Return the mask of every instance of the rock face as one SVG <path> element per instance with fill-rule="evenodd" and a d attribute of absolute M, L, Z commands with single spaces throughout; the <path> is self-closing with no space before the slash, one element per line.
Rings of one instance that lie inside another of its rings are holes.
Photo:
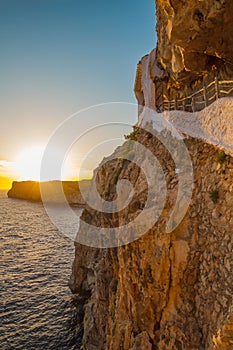
<path fill-rule="evenodd" d="M 8 197 L 11 198 L 21 199 L 31 201 L 40 202 L 42 201 L 41 196 L 40 186 L 39 182 L 31 181 L 26 181 L 18 182 L 14 181 L 12 187 L 8 192 Z M 71 204 L 75 204 L 84 205 L 85 203 L 81 195 L 79 188 L 79 183 L 71 181 L 63 181 L 62 185 L 67 201 Z M 48 195 L 51 202 L 58 203 L 62 202 L 62 198 L 60 198 L 59 189 L 61 182 L 57 181 L 50 181 L 42 184 L 44 189 Z M 88 190 L 90 182 L 89 180 L 83 180 L 82 183 L 82 188 L 86 188 L 86 192 Z"/>
<path fill-rule="evenodd" d="M 154 83 L 157 105 L 160 105 L 162 93 L 168 99 L 186 96 L 190 94 L 202 85 L 203 81 L 209 82 L 216 76 L 222 79 L 232 79 L 233 75 L 233 39 L 232 35 L 233 27 L 233 2 L 230 0 L 207 0 L 203 1 L 195 0 L 186 1 L 182 0 L 156 0 L 157 16 L 157 36 L 158 38 L 157 49 L 152 52 L 149 58 L 150 74 L 151 81 Z M 143 92 L 144 88 L 138 81 L 135 87 L 136 96 L 141 95 L 138 99 L 140 105 L 146 104 L 147 93 Z M 145 56 L 139 63 L 139 67 L 144 65 L 149 56 Z M 145 70 L 141 67 L 141 71 Z"/>
<path fill-rule="evenodd" d="M 193 161 L 195 186 L 191 206 L 181 224 L 170 234 L 166 233 L 165 226 L 173 207 L 179 184 L 175 172 L 174 163 L 169 154 L 159 142 L 143 131 L 137 137 L 140 142 L 153 152 L 161 163 L 166 176 L 168 191 L 167 201 L 160 220 L 145 236 L 131 244 L 115 249 L 104 250 L 85 247 L 77 244 L 71 284 L 72 291 L 88 295 L 88 301 L 85 308 L 83 349 L 110 349 L 115 350 L 126 349 L 175 349 L 191 350 L 209 349 L 231 349 L 233 340 L 232 323 L 232 295 L 233 291 L 232 276 L 233 263 L 232 258 L 233 241 L 232 237 L 233 221 L 232 207 L 233 203 L 233 158 L 229 156 L 224 157 L 224 163 L 220 159 L 220 150 L 199 140 L 190 137 L 185 141 Z M 121 215 L 108 217 L 88 209 L 84 211 L 83 220 L 95 225 L 112 224 L 124 225 L 126 218 L 131 219 L 141 211 L 133 202 Z M 99 168 L 98 185 L 101 195 L 108 193 L 108 200 L 114 198 L 114 176 L 120 164 L 118 159 L 107 165 Z M 120 171 L 119 180 L 125 178 L 130 179 L 134 186 L 137 200 L 141 203 L 145 202 L 146 180 L 132 163 L 127 162 Z M 117 159 L 119 150 L 115 154 Z"/>
<path fill-rule="evenodd" d="M 229 0 L 207 0 L 203 1 L 195 0 L 186 1 L 174 0 L 168 1 L 156 0 L 157 10 L 157 23 L 158 45 L 158 59 L 164 68 L 171 76 L 175 83 L 182 83 L 186 84 L 194 79 L 211 71 L 215 67 L 219 69 L 223 66 L 232 66 L 233 56 L 233 39 L 231 34 L 233 27 L 232 19 L 233 11 L 233 3 Z"/>
<path fill-rule="evenodd" d="M 14 181 L 11 188 L 8 192 L 7 194 L 9 198 L 14 198 L 27 200 L 31 201 L 40 202 L 41 200 L 41 196 L 40 192 L 39 183 L 38 182 L 30 181 L 26 181 L 20 182 Z"/>
<path fill-rule="evenodd" d="M 153 153 L 161 165 L 167 183 L 167 194 L 165 206 L 158 221 L 144 236 L 132 243 L 121 247 L 109 249 L 97 249 L 76 244 L 76 252 L 70 284 L 71 290 L 86 297 L 85 312 L 83 323 L 83 350 L 227 350 L 233 349 L 233 261 L 232 257 L 233 239 L 233 158 L 228 152 L 224 153 L 220 148 L 188 134 L 184 135 L 184 141 L 192 160 L 194 173 L 194 184 L 192 200 L 184 219 L 172 232 L 168 233 L 166 227 L 175 203 L 179 187 L 177 170 L 171 155 L 159 139 L 137 126 L 129 138 L 140 143 Z M 191 90 L 209 74 L 218 74 L 229 77 L 231 73 L 231 62 L 233 57 L 232 28 L 233 3 L 229 1 L 199 1 L 157 0 L 157 18 L 158 47 L 138 63 L 135 85 L 135 93 L 139 103 L 139 127 L 142 122 L 144 106 L 154 109 L 162 94 L 169 97 L 177 94 L 184 95 Z M 107 202 L 116 199 L 116 185 L 119 180 L 127 179 L 132 183 L 135 193 L 130 204 L 122 211 L 111 215 L 96 211 L 86 206 L 82 216 L 83 221 L 95 226 L 106 227 L 114 227 L 123 226 L 140 214 L 144 207 L 148 192 L 148 185 L 142 170 L 132 162 L 121 160 L 128 146 L 124 145 L 115 151 L 113 160 L 99 166 L 96 170 L 97 187 L 100 194 Z M 87 234 L 85 225 L 81 224 L 79 233 Z M 137 154 L 137 161 L 143 162 L 145 154 Z M 173 135 L 166 131 L 168 138 L 172 141 Z"/>

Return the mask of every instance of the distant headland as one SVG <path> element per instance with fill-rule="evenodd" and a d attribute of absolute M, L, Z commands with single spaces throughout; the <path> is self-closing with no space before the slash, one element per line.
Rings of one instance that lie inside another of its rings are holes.
<path fill-rule="evenodd" d="M 43 186 L 43 191 L 45 190 L 47 196 L 52 203 L 64 203 L 64 198 L 61 194 L 60 187 L 62 183 L 62 185 L 64 194 L 69 204 L 75 204 L 83 206 L 85 203 L 80 191 L 80 183 L 82 187 L 82 190 L 87 191 L 90 184 L 90 180 L 83 180 L 81 181 L 50 181 L 41 183 L 34 181 L 14 181 L 11 188 L 7 194 L 9 198 L 12 198 L 37 202 L 42 202 L 41 190 L 41 186 Z"/>

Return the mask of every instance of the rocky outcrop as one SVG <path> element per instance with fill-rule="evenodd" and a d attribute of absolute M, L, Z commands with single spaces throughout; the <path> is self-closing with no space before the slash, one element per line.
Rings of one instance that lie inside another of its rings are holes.
<path fill-rule="evenodd" d="M 232 257 L 233 239 L 232 241 L 233 217 L 232 209 L 233 203 L 233 158 L 227 155 L 221 156 L 220 150 L 197 139 L 189 137 L 185 140 L 193 161 L 195 186 L 191 206 L 182 223 L 170 234 L 166 233 L 166 224 L 171 212 L 179 185 L 173 162 L 169 154 L 158 141 L 143 131 L 136 136 L 139 141 L 152 151 L 161 163 L 166 176 L 168 191 L 167 201 L 160 220 L 144 237 L 129 245 L 110 250 L 101 250 L 85 247 L 76 243 L 76 253 L 71 284 L 73 292 L 90 293 L 85 309 L 84 330 L 84 349 L 110 349 L 115 350 L 126 349 L 179 349 L 188 350 L 213 349 L 215 343 L 217 349 L 231 349 L 233 338 L 231 323 L 233 286 L 232 275 L 233 264 Z M 132 202 L 125 212 L 118 216 L 108 217 L 86 209 L 83 215 L 83 220 L 96 225 L 102 225 L 107 222 L 113 225 L 123 225 L 128 218 L 132 219 L 141 210 Z M 119 159 L 110 164 L 98 168 L 98 185 L 102 195 L 108 194 L 108 200 L 114 198 L 114 175 L 119 167 Z M 145 202 L 146 183 L 139 171 L 132 163 L 126 162 L 117 179 L 127 178 L 131 180 L 135 188 L 137 200 L 141 203 Z M 225 345 L 221 348 L 221 335 L 223 335 Z M 118 159 L 118 152 L 114 155 Z"/>
<path fill-rule="evenodd" d="M 40 202 L 41 200 L 41 196 L 40 192 L 39 183 L 38 182 L 30 181 L 26 181 L 20 182 L 14 181 L 11 188 L 8 192 L 7 194 L 9 198 L 14 198 L 27 200 L 31 201 Z"/>
<path fill-rule="evenodd" d="M 155 90 L 156 102 L 156 106 L 161 105 L 161 95 L 163 94 L 167 100 L 188 95 L 202 86 L 203 80 L 207 83 L 217 76 L 221 79 L 228 79 L 233 77 L 233 40 L 232 36 L 233 24 L 232 20 L 233 14 L 233 4 L 231 0 L 208 0 L 204 1 L 194 0 L 189 1 L 171 0 L 156 0 L 157 16 L 157 36 L 158 38 L 157 49 L 152 51 L 150 57 L 146 56 L 139 62 L 139 66 L 146 65 L 145 61 L 149 60 L 151 80 L 154 84 L 153 90 Z M 142 101 L 149 97 L 145 90 L 142 94 L 143 89 L 143 83 L 138 82 L 135 91 L 139 104 L 143 105 Z"/>
<path fill-rule="evenodd" d="M 157 10 L 157 24 L 158 46 L 158 59 L 165 70 L 169 73 L 175 84 L 186 84 L 216 68 L 223 66 L 231 68 L 233 59 L 233 39 L 231 34 L 233 27 L 232 21 L 233 9 L 233 3 L 229 0 L 201 1 L 197 0 L 185 1 L 176 0 L 168 1 L 156 0 Z"/>
<path fill-rule="evenodd" d="M 12 184 L 12 188 L 8 192 L 8 197 L 11 198 L 21 199 L 31 201 L 38 202 L 42 202 L 40 186 L 43 186 L 43 189 L 46 193 L 48 197 L 50 202 L 57 203 L 62 203 L 63 199 L 60 194 L 60 189 L 61 181 L 53 181 L 45 182 L 41 184 L 39 182 L 31 181 L 25 181 L 19 182 L 15 181 Z M 80 192 L 79 187 L 79 183 L 71 181 L 62 181 L 62 187 L 66 198 L 69 203 L 72 204 L 84 205 L 85 203 Z M 90 182 L 89 180 L 83 180 L 82 183 L 82 189 L 88 190 Z"/>
<path fill-rule="evenodd" d="M 203 110 L 204 124 L 196 113 L 191 124 L 198 133 L 193 132 L 189 135 L 188 121 L 184 122 L 184 129 L 176 111 L 165 117 L 181 128 L 186 146 L 191 157 L 194 171 L 194 185 L 192 199 L 188 210 L 181 223 L 169 233 L 166 228 L 174 207 L 179 190 L 179 172 L 170 153 L 154 134 L 142 129 L 145 106 L 154 109 L 163 94 L 168 97 L 178 94 L 184 95 L 202 81 L 206 75 L 221 74 L 230 77 L 233 48 L 231 35 L 233 7 L 232 1 L 157 1 L 157 22 L 158 46 L 138 63 L 135 85 L 135 93 L 139 103 L 139 121 L 133 132 L 128 138 L 145 146 L 159 162 L 165 176 L 167 189 L 166 201 L 159 220 L 145 235 L 130 244 L 110 249 L 91 248 L 75 243 L 76 251 L 70 285 L 72 292 L 86 296 L 84 323 L 83 350 L 90 350 L 229 350 L 233 348 L 233 281 L 232 277 L 233 265 L 232 253 L 233 243 L 232 235 L 233 225 L 233 157 L 228 142 L 232 129 L 219 121 L 225 114 L 214 105 L 206 115 Z M 145 157 L 145 153 L 132 155 L 131 160 L 122 160 L 128 146 L 126 144 L 116 150 L 112 156 L 95 170 L 98 191 L 103 198 L 109 202 L 116 199 L 116 186 L 119 180 L 128 179 L 134 187 L 134 195 L 129 205 L 118 213 L 108 214 L 96 211 L 86 206 L 83 214 L 79 234 L 83 235 L 87 234 L 85 222 L 98 227 L 122 227 L 137 217 L 143 211 L 148 193 L 148 185 L 144 172 L 133 162 L 135 156 L 141 165 Z M 219 134 L 209 127 L 208 118 L 217 118 L 217 113 L 221 114 L 217 124 L 221 129 Z M 169 131 L 160 131 L 172 144 L 174 135 Z M 154 124 L 148 119 L 148 127 Z M 126 235 L 134 233 L 125 231 Z M 227 115 L 230 117 L 231 108 Z"/>

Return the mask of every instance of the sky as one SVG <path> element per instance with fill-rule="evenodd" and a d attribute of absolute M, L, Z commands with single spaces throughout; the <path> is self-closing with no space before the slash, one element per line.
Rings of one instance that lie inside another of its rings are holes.
<path fill-rule="evenodd" d="M 0 44 L 1 48 L 0 69 L 0 119 L 1 123 L 0 136 L 0 187 L 6 177 L 17 177 L 14 166 L 15 162 L 33 157 L 33 150 L 40 145 L 46 145 L 53 131 L 71 115 L 84 108 L 103 103 L 112 102 L 123 102 L 136 103 L 133 88 L 137 63 L 141 57 L 150 52 L 156 46 L 155 25 L 155 9 L 154 0 L 120 0 L 116 1 L 106 0 L 99 1 L 93 0 L 85 1 L 71 0 L 0 0 Z M 128 122 L 135 124 L 137 118 L 130 116 Z M 26 179 L 26 173 L 21 177 Z"/>

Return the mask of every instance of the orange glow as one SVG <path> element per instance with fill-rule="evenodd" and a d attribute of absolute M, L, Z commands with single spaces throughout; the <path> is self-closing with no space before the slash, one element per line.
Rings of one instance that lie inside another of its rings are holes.
<path fill-rule="evenodd" d="M 9 190 L 11 188 L 12 184 L 12 182 L 16 179 L 11 178 L 7 178 L 7 177 L 0 176 L 0 189 L 3 190 Z"/>
<path fill-rule="evenodd" d="M 89 169 L 82 169 L 82 172 L 78 171 L 81 163 L 79 159 L 76 156 L 76 152 L 74 155 L 72 154 L 65 158 L 62 165 L 60 170 L 56 170 L 56 166 L 53 167 L 53 160 L 56 164 L 56 160 L 64 156 L 60 149 L 55 149 L 51 154 L 51 161 L 48 168 L 48 173 L 41 178 L 41 165 L 45 150 L 47 146 L 38 145 L 34 145 L 21 151 L 16 157 L 14 161 L 0 160 L 0 189 L 10 189 L 13 181 L 25 181 L 30 180 L 39 182 L 40 180 L 45 181 L 57 180 L 68 181 L 78 181 L 84 179 L 90 179 L 92 176 L 92 171 Z"/>

